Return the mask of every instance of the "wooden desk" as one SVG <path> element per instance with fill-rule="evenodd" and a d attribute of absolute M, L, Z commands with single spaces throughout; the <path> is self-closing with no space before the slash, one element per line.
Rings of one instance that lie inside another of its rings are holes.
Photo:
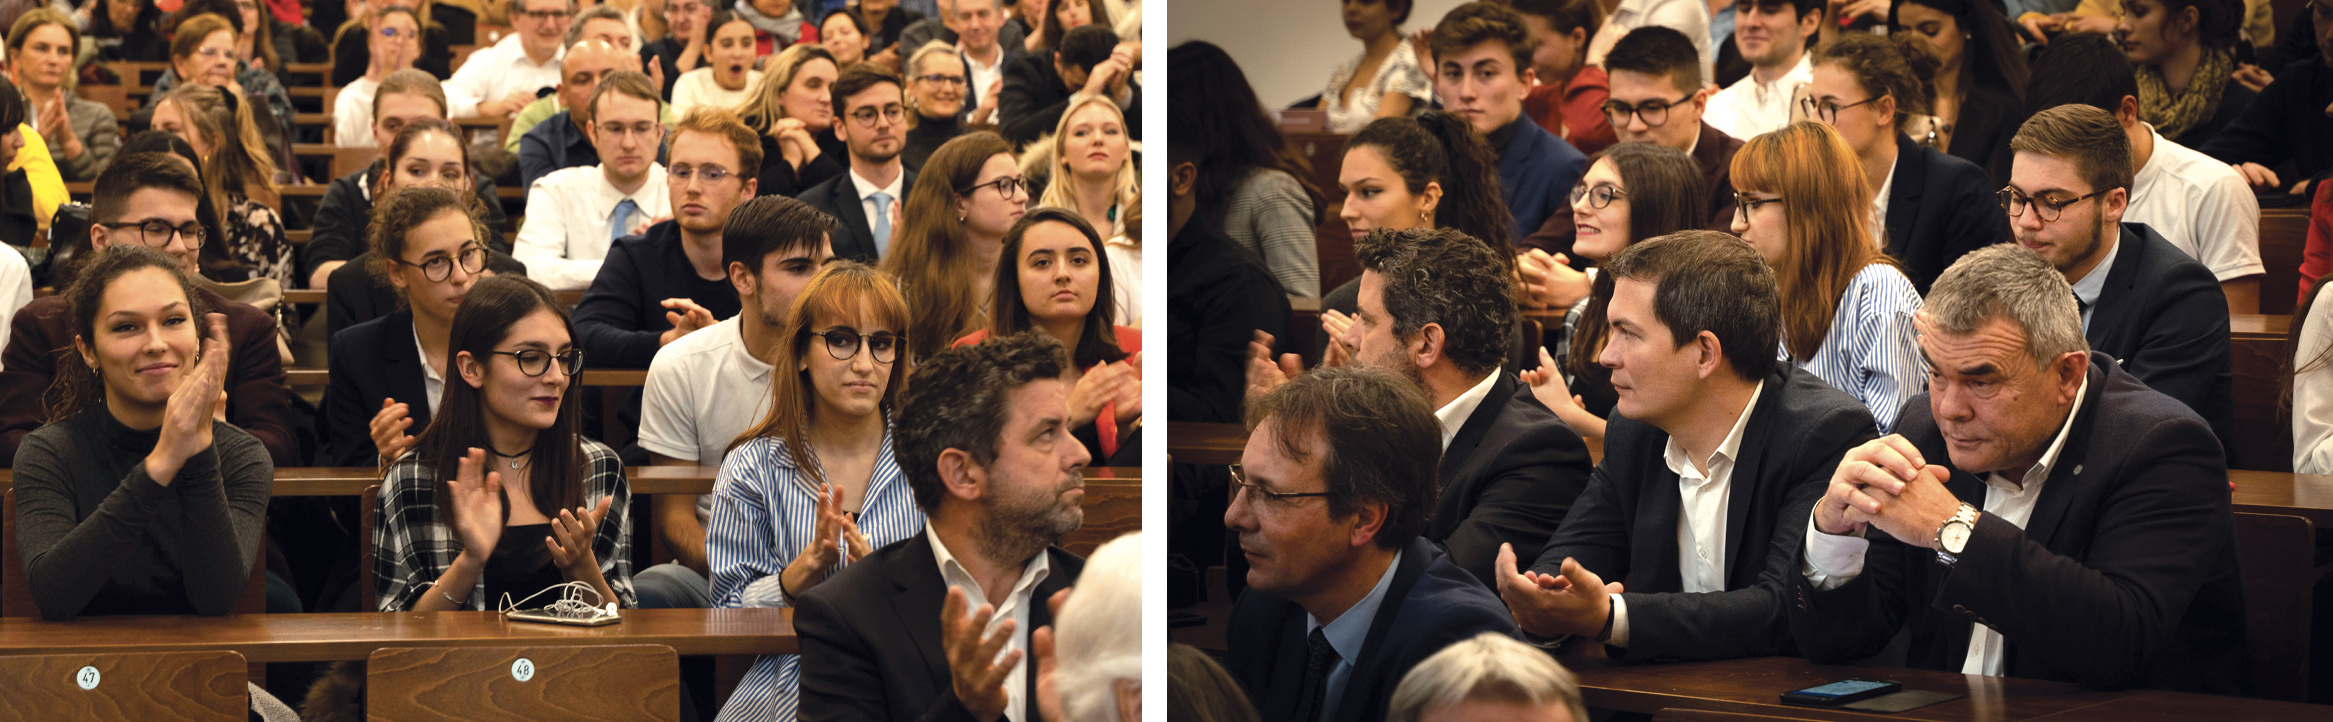
<path fill-rule="evenodd" d="M 2231 315 L 2230 365 L 2233 378 L 2233 432 L 2227 441 L 2231 467 L 2272 471 L 2290 471 L 2292 453 L 2290 412 L 2280 406 L 2284 370 L 2287 362 L 2286 338 L 2292 317 L 2283 315 Z"/>
<path fill-rule="evenodd" d="M 201 651 L 236 651 L 253 663 L 361 660 L 383 647 L 564 646 L 623 644 L 663 644 L 683 655 L 737 655 L 792 654 L 798 651 L 789 609 L 755 609 L 626 609 L 621 624 L 593 628 L 510 622 L 493 612 L 381 613 L 331 613 L 276 615 L 90 617 L 70 622 L 49 622 L 34 618 L 0 618 L 0 655 Z"/>
<path fill-rule="evenodd" d="M 1247 431 L 1242 424 L 1189 422 L 1168 422 L 1169 453 L 1176 462 L 1202 464 L 1237 464 L 1246 444 Z"/>
<path fill-rule="evenodd" d="M 2297 474 L 2286 472 L 2231 470 L 2228 475 L 2234 485 L 2233 494 L 2234 510 L 2239 512 L 2292 515 L 2308 518 L 2313 525 L 2323 529 L 2333 524 L 2333 475 Z"/>
<path fill-rule="evenodd" d="M 2232 314 L 2230 318 L 2232 339 L 2237 342 L 2258 341 L 2271 341 L 2282 343 L 2285 339 L 2290 326 L 2291 316 L 2278 314 Z"/>

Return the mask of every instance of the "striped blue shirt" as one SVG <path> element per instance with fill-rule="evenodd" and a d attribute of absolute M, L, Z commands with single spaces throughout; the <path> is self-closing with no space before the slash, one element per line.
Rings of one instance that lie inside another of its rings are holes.
<path fill-rule="evenodd" d="M 1870 410 L 1881 434 L 1889 433 L 1905 401 L 1925 390 L 1927 367 L 1915 340 L 1913 318 L 1922 306 L 1922 299 L 1908 278 L 1899 269 L 1884 263 L 1872 263 L 1860 271 L 1842 293 L 1827 336 L 1812 358 L 1801 361 L 1792 358 L 1786 344 L 1779 352 L 1779 358 L 1817 376 L 1831 386 L 1853 396 Z"/>
<path fill-rule="evenodd" d="M 779 439 L 764 437 L 751 440 L 727 454 L 716 480 L 707 546 L 715 607 L 790 607 L 780 587 L 782 570 L 812 541 L 819 493 Z M 925 519 L 895 457 L 888 426 L 856 523 L 875 549 L 912 537 L 924 529 Z M 717 720 L 794 721 L 798 700 L 798 655 L 767 655 L 758 659 L 719 713 Z"/>

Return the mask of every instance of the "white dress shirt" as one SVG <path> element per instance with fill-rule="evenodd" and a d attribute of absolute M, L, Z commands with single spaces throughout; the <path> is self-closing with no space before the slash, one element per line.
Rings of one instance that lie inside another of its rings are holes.
<path fill-rule="evenodd" d="M 2022 477 L 2022 484 L 2012 482 L 1997 472 L 1985 476 L 1987 489 L 1982 511 L 2002 519 L 2022 529 L 2026 527 L 2043 487 L 2064 445 L 2087 392 L 2087 377 L 2085 373 L 2072 407 L 2056 436 L 2040 458 Z M 1869 544 L 1861 534 L 1839 535 L 1827 534 L 1816 527 L 1810 514 L 1807 528 L 1805 561 L 1801 571 L 1817 590 L 1831 590 L 1843 585 L 1861 574 Z M 2000 632 L 1978 623 L 1972 631 L 1962 673 L 2004 677 L 2004 640 Z"/>
<path fill-rule="evenodd" d="M 1028 562 L 1007 598 L 995 611 L 983 635 L 991 633 L 1005 620 L 1013 620 L 1016 626 L 1010 641 L 999 651 L 999 655 L 1019 648 L 1029 633 L 1029 612 L 1032 604 L 1047 601 L 1032 599 L 1036 586 L 1047 578 L 1050 572 L 1048 552 L 1040 551 Z M 975 610 L 987 598 L 978 581 L 952 555 L 927 520 L 923 528 L 937 561 L 942 578 L 951 587 L 964 589 Z M 1023 662 L 1014 666 L 1003 683 L 1008 699 L 1005 715 L 1012 722 L 1032 722 L 1036 716 L 1030 713 L 1025 695 L 1030 667 L 1035 661 L 1032 655 L 1024 655 Z"/>
<path fill-rule="evenodd" d="M 426 401 L 433 420 L 437 415 L 445 383 L 445 379 L 429 361 L 429 355 L 418 336 L 417 325 L 414 330 L 414 341 L 418 357 L 421 361 L 421 369 L 424 377 Z"/>
<path fill-rule="evenodd" d="M 374 99 L 380 83 L 369 78 L 361 77 L 340 88 L 333 110 L 333 144 L 342 147 L 371 147 L 375 145 L 373 133 L 374 109 Z"/>
<path fill-rule="evenodd" d="M 1495 370 L 1434 413 L 1442 428 L 1442 448 L 1446 451 L 1458 432 L 1485 399 L 1499 377 L 1500 372 Z"/>
<path fill-rule="evenodd" d="M 0 318 L 12 319 L 18 311 L 30 303 L 34 296 L 34 286 L 28 263 L 21 253 L 6 244 L 0 244 Z M 0 347 L 4 347 L 8 339 L 10 324 L 0 323 Z"/>
<path fill-rule="evenodd" d="M 893 209 L 903 202 L 905 168 L 901 167 L 887 186 L 878 187 L 863 177 L 853 168 L 846 172 L 860 201 L 861 209 L 867 220 L 870 234 L 879 226 L 878 219 L 889 219 Z M 887 255 L 890 237 L 870 238 L 879 258 Z M 889 195 L 888 205 L 879 207 L 871 196 L 878 191 Z M 898 233 L 897 223 L 892 223 L 892 233 Z"/>
<path fill-rule="evenodd" d="M 1591 39 L 1586 63 L 1601 67 L 1605 56 L 1616 42 L 1629 31 L 1640 27 L 1657 25 L 1672 28 L 1685 35 L 1695 46 L 1702 60 L 1702 78 L 1713 79 L 1715 52 L 1710 41 L 1710 13 L 1707 4 L 1701 0 L 1622 0 L 1608 16 L 1604 24 Z"/>
<path fill-rule="evenodd" d="M 560 61 L 564 50 L 555 50 L 548 60 L 537 64 L 525 52 L 521 36 L 514 32 L 492 45 L 475 50 L 443 85 L 448 101 L 450 118 L 475 117 L 480 102 L 500 100 L 514 93 L 523 92 L 532 95 L 544 88 L 553 88 L 560 84 Z"/>
<path fill-rule="evenodd" d="M 1705 122 L 1732 137 L 1746 139 L 1782 128 L 1790 123 L 1792 98 L 1799 88 L 1811 82 L 1811 52 L 1803 53 L 1798 63 L 1772 83 L 1759 83 L 1755 70 L 1710 97 L 1703 118 Z"/>
<path fill-rule="evenodd" d="M 621 192 L 608 181 L 601 165 L 583 166 L 561 169 L 538 179 L 528 194 L 526 219 L 514 243 L 513 256 L 528 266 L 528 275 L 553 290 L 584 290 L 596 276 L 614 235 L 629 235 L 643 231 L 654 217 L 669 215 L 668 184 L 662 164 L 651 164 L 646 181 L 630 195 Z M 633 200 L 637 207 L 623 234 L 610 234 L 616 208 L 625 199 Z"/>
<path fill-rule="evenodd" d="M 2155 145 L 2146 165 L 2136 169 L 2123 222 L 2143 223 L 2194 259 L 2209 267 L 2220 281 L 2265 273 L 2259 250 L 2258 201 L 2241 176 L 2231 166 L 2165 138 L 2148 125 Z"/>
<path fill-rule="evenodd" d="M 1002 82 L 1002 64 L 1010 60 L 1001 47 L 996 49 L 998 60 L 994 65 L 985 65 L 959 42 L 956 49 L 965 60 L 970 70 L 969 99 L 983 107 L 990 105 L 987 101 L 987 92 Z M 997 123 L 1002 119 L 992 115 L 988 122 Z"/>
<path fill-rule="evenodd" d="M 1684 593 L 1724 592 L 1727 561 L 1725 552 L 1731 476 L 1748 420 L 1753 414 L 1765 384 L 1761 379 L 1720 446 L 1704 462 L 1706 473 L 1693 465 L 1687 452 L 1672 435 L 1665 447 L 1663 458 L 1671 471 L 1678 474 L 1681 504 L 1676 533 L 1680 574 Z M 1628 647 L 1629 629 L 1624 596 L 1614 595 L 1612 599 L 1613 631 L 1606 644 Z"/>
<path fill-rule="evenodd" d="M 1886 219 L 1889 206 L 1889 197 L 1892 192 L 1893 177 L 1901 162 L 1901 152 L 1892 162 L 1881 186 L 1876 193 L 1873 203 L 1874 207 L 1871 222 L 1873 243 L 1880 251 L 1885 252 L 1889 245 L 1886 226 Z"/>

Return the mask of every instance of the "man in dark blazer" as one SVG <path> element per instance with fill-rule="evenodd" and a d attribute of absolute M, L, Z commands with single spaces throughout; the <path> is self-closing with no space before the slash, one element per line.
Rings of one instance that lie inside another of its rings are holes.
<path fill-rule="evenodd" d="M 2227 300 L 2214 273 L 2144 226 L 2119 222 L 2127 205 L 2132 172 L 2128 140 L 2115 116 L 2091 105 L 2073 104 L 2045 110 L 2028 120 L 2011 143 L 2016 150 L 2010 190 L 2024 200 L 2012 199 L 2010 218 L 2016 242 L 2043 254 L 2071 284 L 2090 347 L 2111 357 L 2142 382 L 2190 406 L 2207 421 L 2224 446 L 2232 430 L 2233 390 Z"/>
<path fill-rule="evenodd" d="M 1920 346 L 1935 368 L 1927 392 L 1909 401 L 1893 434 L 1848 452 L 1814 511 L 1792 582 L 1791 623 L 1800 651 L 1816 663 L 1842 663 L 1876 654 L 1908 626 L 1910 667 L 2076 682 L 2099 688 L 2142 687 L 2226 694 L 2246 693 L 2246 625 L 2229 488 L 2219 446 L 2194 411 L 2140 382 L 2107 354 L 2085 350 L 2068 284 L 2045 263 L 2017 249 L 1996 246 L 1972 253 L 1940 277 L 1917 320 Z"/>
<path fill-rule="evenodd" d="M 1007 65 L 998 103 L 998 132 L 1018 149 L 1055 132 L 1073 96 L 1080 93 L 1107 94 L 1129 119 L 1140 118 L 1140 87 L 1126 65 L 1131 56 L 1105 67 L 1121 44 L 1117 34 L 1107 25 L 1091 24 L 1066 31 L 1058 49 L 1026 54 Z M 1129 139 L 1140 140 L 1140 122 L 1128 123 Z"/>
<path fill-rule="evenodd" d="M 888 248 L 894 227 L 893 211 L 902 205 L 918 174 L 905 168 L 900 158 L 908 125 L 899 76 L 887 68 L 863 63 L 850 66 L 829 86 L 836 115 L 832 132 L 848 147 L 848 171 L 803 191 L 797 198 L 841 221 L 831 240 L 834 257 L 875 264 Z M 876 207 L 872 217 L 867 206 Z"/>
<path fill-rule="evenodd" d="M 1036 721 L 1039 669 L 1028 641 L 1033 630 L 1050 624 L 1049 600 L 1076 582 L 1083 560 L 1052 545 L 1082 522 L 1084 448 L 1068 436 L 1068 385 L 1059 378 L 1070 362 L 1060 344 L 1040 331 L 1028 331 L 941 353 L 918 365 L 902 398 L 892 441 L 897 460 L 927 519 L 927 531 L 876 551 L 799 595 L 793 622 L 800 639 L 799 718 L 807 722 L 889 720 Z M 993 661 L 1005 648 L 1022 652 L 1007 665 Z M 968 617 L 945 612 L 978 608 Z"/>
<path fill-rule="evenodd" d="M 1335 353 L 1350 353 L 1356 363 L 1382 368 L 1412 380 L 1428 398 L 1440 427 L 1439 496 L 1423 538 L 1442 546 L 1454 563 L 1479 578 L 1487 589 L 1495 584 L 1492 568 L 1502 543 L 1532 552 L 1544 545 L 1588 482 L 1592 464 L 1583 440 L 1534 397 L 1514 373 L 1503 370 L 1516 308 L 1510 303 L 1483 303 L 1480 299 L 1504 299 L 1513 283 L 1503 260 L 1483 243 L 1449 228 L 1373 232 L 1355 243 L 1355 256 L 1362 267 L 1357 319 Z"/>
<path fill-rule="evenodd" d="M 1234 495 L 1224 519 L 1249 563 L 1246 584 L 1229 621 L 1227 667 L 1264 719 L 1330 722 L 1374 722 L 1385 718 L 1392 691 L 1411 667 L 1444 647 L 1488 631 L 1514 635 L 1514 623 L 1487 588 L 1417 534 L 1425 527 L 1435 494 L 1434 473 L 1440 429 L 1417 385 L 1383 369 L 1349 366 L 1312 370 L 1251 402 L 1252 427 L 1240 466 L 1233 466 Z"/>
<path fill-rule="evenodd" d="M 1510 243 L 1540 229 L 1552 216 L 1569 216 L 1569 192 L 1587 170 L 1587 158 L 1568 142 L 1547 132 L 1523 113 L 1523 101 L 1533 81 L 1531 58 L 1536 45 L 1520 14 L 1498 3 L 1473 1 L 1448 12 L 1432 33 L 1437 95 L 1447 110 L 1466 120 L 1500 158 L 1498 172 L 1504 201 L 1514 220 L 1508 232 Z M 1569 253 L 1569 243 L 1546 249 L 1550 253 Z"/>
<path fill-rule="evenodd" d="M 1842 453 L 1875 436 L 1875 423 L 1865 406 L 1806 372 L 1775 360 L 1780 318 L 1777 283 L 1757 253 L 1727 233 L 1693 230 L 1641 242 L 1615 255 L 1604 268 L 1617 282 L 1607 313 L 1616 333 L 1605 355 L 1619 399 L 1607 430 L 1605 460 L 1528 574 L 1515 571 L 1523 548 L 1500 552 L 1497 587 L 1523 629 L 1536 637 L 1583 636 L 1605 643 L 1608 656 L 1633 662 L 1788 654 L 1785 592 L 1804 517 Z M 1621 582 L 1623 593 L 1613 593 L 1606 580 Z"/>
<path fill-rule="evenodd" d="M 1887 250 L 1920 292 L 1925 293 L 1936 277 L 1962 255 L 1981 247 L 2002 242 L 2011 237 L 2007 215 L 2000 211 L 1996 196 L 1998 187 L 1990 182 L 1984 169 L 1966 160 L 1912 142 L 1909 137 L 1896 134 L 1896 162 L 1889 186 L 1885 224 Z"/>

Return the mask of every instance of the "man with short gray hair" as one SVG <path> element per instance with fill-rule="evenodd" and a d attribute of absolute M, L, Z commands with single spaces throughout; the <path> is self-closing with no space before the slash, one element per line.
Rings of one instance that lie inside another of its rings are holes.
<path fill-rule="evenodd" d="M 1417 722 L 1506 718 L 1537 722 L 1587 722 L 1589 718 L 1574 674 L 1543 651 L 1505 635 L 1488 632 L 1447 647 L 1413 667 L 1394 691 L 1386 722 Z"/>
<path fill-rule="evenodd" d="M 1909 632 L 1909 667 L 2077 682 L 2099 688 L 2141 687 L 2227 694 L 2247 693 L 2244 613 L 2225 463 L 2207 424 L 2193 410 L 2144 384 L 2108 354 L 2088 350 L 2069 283 L 2042 257 L 2002 243 L 1967 254 L 1938 278 L 1914 324 L 1931 373 L 1927 392 L 1909 401 L 1892 435 L 1858 446 L 1841 461 L 1809 520 L 1788 606 L 1798 650 L 1816 663 L 1843 663 L 1877 654 L 1905 626 Z"/>

